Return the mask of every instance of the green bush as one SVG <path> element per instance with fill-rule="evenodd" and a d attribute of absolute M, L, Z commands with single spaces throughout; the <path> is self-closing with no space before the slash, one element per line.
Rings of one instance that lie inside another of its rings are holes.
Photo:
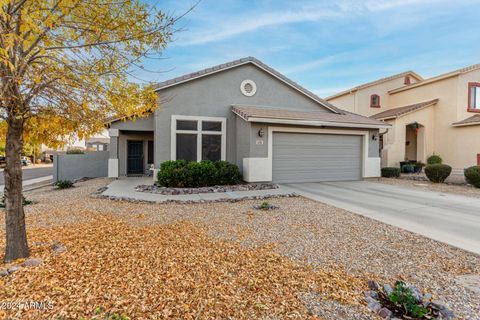
<path fill-rule="evenodd" d="M 396 281 L 394 290 L 388 296 L 389 301 L 395 305 L 406 311 L 406 315 L 415 318 L 422 318 L 428 314 L 428 310 L 420 303 L 418 303 L 410 288 L 409 289 L 403 281 Z"/>
<path fill-rule="evenodd" d="M 391 178 L 396 178 L 400 177 L 400 168 L 394 167 L 385 167 L 381 169 L 381 175 L 382 177 Z"/>
<path fill-rule="evenodd" d="M 480 188 L 480 166 L 474 166 L 467 168 L 464 170 L 464 174 L 467 182 L 477 188 Z"/>
<path fill-rule="evenodd" d="M 198 187 L 209 186 L 217 184 L 216 179 L 216 169 L 215 165 L 212 161 L 206 160 L 207 161 L 195 162 L 188 162 L 186 169 L 186 178 L 185 183 L 187 187 Z"/>
<path fill-rule="evenodd" d="M 55 185 L 57 189 L 67 189 L 73 187 L 73 182 L 69 180 L 58 180 L 58 181 L 54 183 L 54 187 Z"/>
<path fill-rule="evenodd" d="M 183 160 L 179 160 L 175 161 L 167 161 L 162 163 L 159 171 L 157 175 L 157 180 L 159 185 L 163 186 L 172 187 L 185 187 L 186 177 L 186 167 L 188 163 Z"/>
<path fill-rule="evenodd" d="M 183 160 L 178 160 L 174 161 L 167 161 L 161 164 L 160 170 L 157 175 L 158 184 L 165 187 L 175 187 L 179 188 L 186 187 L 201 187 L 217 185 L 227 185 L 238 184 L 241 180 L 241 175 L 238 166 L 224 161 L 218 161 L 214 162 L 209 160 L 198 162 L 187 162 Z"/>
<path fill-rule="evenodd" d="M 215 164 L 216 170 L 215 174 L 216 184 L 221 185 L 232 185 L 240 183 L 242 179 L 240 171 L 237 165 L 230 163 L 226 161 L 216 161 Z"/>
<path fill-rule="evenodd" d="M 450 166 L 443 164 L 432 164 L 434 165 L 429 165 L 425 167 L 425 173 L 428 179 L 432 182 L 437 183 L 441 183 L 445 181 L 451 173 L 452 169 L 451 166 Z"/>
<path fill-rule="evenodd" d="M 441 157 L 437 155 L 433 154 L 427 158 L 427 164 L 430 165 L 438 164 L 442 164 L 442 160 L 443 161 Z"/>
<path fill-rule="evenodd" d="M 75 149 L 71 149 L 67 150 L 66 154 L 83 154 L 85 153 L 84 150 L 76 148 Z"/>

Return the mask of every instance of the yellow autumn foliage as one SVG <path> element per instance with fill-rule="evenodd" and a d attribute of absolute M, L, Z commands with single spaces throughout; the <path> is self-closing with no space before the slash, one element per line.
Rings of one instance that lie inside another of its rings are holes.
<path fill-rule="evenodd" d="M 63 143 L 63 137 L 74 133 L 81 138 L 101 131 L 108 117 L 143 117 L 156 107 L 156 94 L 148 83 L 142 84 L 132 81 L 131 71 L 141 67 L 142 60 L 152 54 L 158 54 L 164 49 L 172 34 L 171 29 L 175 20 L 154 7 L 138 0 L 112 1 L 91 0 L 87 1 L 75 0 L 0 0 L 0 93 L 0 117 L 3 121 L 0 125 L 1 139 L 5 140 L 5 121 L 24 118 L 24 140 L 56 146 Z"/>

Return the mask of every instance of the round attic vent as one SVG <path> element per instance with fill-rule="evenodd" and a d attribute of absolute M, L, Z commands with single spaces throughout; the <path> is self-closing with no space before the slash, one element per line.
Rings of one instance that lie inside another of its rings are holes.
<path fill-rule="evenodd" d="M 256 92 L 256 83 L 251 80 L 244 80 L 241 84 L 240 88 L 243 95 L 244 94 L 246 96 L 253 96 Z"/>

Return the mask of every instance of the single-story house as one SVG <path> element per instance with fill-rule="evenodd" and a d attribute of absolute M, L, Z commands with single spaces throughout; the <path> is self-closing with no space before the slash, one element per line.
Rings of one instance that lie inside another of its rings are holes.
<path fill-rule="evenodd" d="M 110 158 L 108 164 L 108 175 L 114 177 L 144 174 L 151 169 L 157 172 L 162 162 L 169 160 L 183 159 L 191 161 L 212 160 L 224 160 L 237 164 L 242 171 L 244 180 L 248 182 L 272 181 L 277 183 L 354 180 L 380 176 L 379 132 L 391 126 L 381 121 L 342 110 L 323 100 L 314 94 L 253 57 L 248 57 L 175 78 L 158 84 L 156 88 L 158 95 L 159 106 L 150 116 L 133 120 L 116 120 L 109 123 L 110 147 Z"/>
<path fill-rule="evenodd" d="M 385 135 L 381 136 L 381 154 L 383 166 L 399 166 L 402 161 L 418 161 L 425 162 L 428 157 L 433 154 L 441 155 L 443 162 L 452 166 L 455 173 L 463 173 L 464 168 L 480 164 L 480 63 L 425 79 L 413 71 L 408 71 L 360 85 L 338 93 L 327 98 L 328 101 L 346 110 L 376 119 L 392 126 Z"/>
<path fill-rule="evenodd" d="M 90 138 L 85 141 L 87 151 L 108 151 L 108 147 L 110 142 L 110 138 L 104 137 L 94 137 Z"/>

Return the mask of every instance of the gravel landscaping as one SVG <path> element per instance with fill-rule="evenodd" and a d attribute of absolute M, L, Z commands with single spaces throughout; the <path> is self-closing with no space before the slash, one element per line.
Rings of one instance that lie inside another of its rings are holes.
<path fill-rule="evenodd" d="M 163 306 L 175 317 L 189 309 L 192 318 L 231 317 L 238 319 L 249 318 L 307 318 L 308 314 L 327 319 L 371 319 L 375 317 L 363 302 L 363 291 L 368 290 L 367 280 L 373 279 L 381 283 L 391 283 L 401 279 L 433 294 L 434 299 L 442 301 L 461 319 L 480 319 L 480 301 L 475 291 L 458 280 L 480 274 L 480 257 L 400 229 L 336 208 L 300 197 L 269 199 L 267 203 L 279 207 L 274 210 L 257 210 L 253 208 L 264 200 L 251 200 L 232 203 L 166 204 L 133 203 L 92 198 L 90 194 L 107 183 L 105 178 L 80 183 L 72 190 L 35 190 L 26 195 L 36 203 L 25 208 L 33 257 L 41 258 L 43 262 L 40 266 L 24 268 L 2 279 L 5 290 L 0 291 L 0 300 L 30 297 L 52 297 L 65 314 L 78 316 L 99 306 L 126 311 L 136 319 Z M 64 253 L 52 255 L 52 242 L 58 240 L 67 248 Z M 126 302 L 134 296 L 139 297 L 134 306 Z M 172 276 L 171 272 L 177 265 L 181 274 Z M 2 246 L 4 234 L 2 221 L 0 232 Z M 165 283 L 162 291 L 157 290 L 157 283 Z M 127 300 L 119 304 L 111 303 L 121 298 Z M 96 285 L 88 289 L 91 279 Z M 152 293 L 157 303 L 151 303 Z M 127 281 L 133 288 L 123 286 Z M 203 306 L 202 301 L 211 301 Z"/>
<path fill-rule="evenodd" d="M 480 188 L 476 188 L 470 185 L 463 183 L 457 183 L 453 182 L 447 183 L 433 183 L 427 180 L 425 180 L 423 176 L 413 176 L 408 178 L 402 178 L 398 179 L 394 178 L 382 178 L 378 179 L 378 183 L 379 182 L 392 185 L 397 185 L 416 188 L 420 188 L 424 190 L 428 190 L 436 192 L 446 193 L 450 193 L 479 198 L 480 196 Z M 377 179 L 373 180 L 377 182 Z"/>

